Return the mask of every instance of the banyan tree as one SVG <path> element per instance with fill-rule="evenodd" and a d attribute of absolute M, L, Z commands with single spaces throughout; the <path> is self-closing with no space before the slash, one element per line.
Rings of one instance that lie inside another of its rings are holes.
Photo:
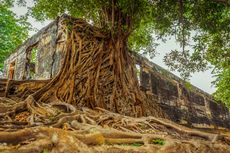
<path fill-rule="evenodd" d="M 196 13 L 199 6 L 208 11 L 202 14 L 203 19 L 208 19 L 210 14 L 215 14 L 221 13 L 221 9 L 226 7 L 226 3 L 212 1 L 209 6 L 206 1 L 197 4 L 193 2 L 180 0 L 176 1 L 132 0 L 86 0 L 82 1 L 38 0 L 32 10 L 32 15 L 39 19 L 49 18 L 53 18 L 63 13 L 67 13 L 75 17 L 80 17 L 84 19 L 66 17 L 62 24 L 62 31 L 66 36 L 64 40 L 65 44 L 63 50 L 65 54 L 64 62 L 58 74 L 38 90 L 29 95 L 28 88 L 32 92 L 36 85 L 36 81 L 29 86 L 21 86 L 24 95 L 28 95 L 23 100 L 16 96 L 10 99 L 5 97 L 0 99 L 1 103 L 0 126 L 0 143 L 5 142 L 11 145 L 5 148 L 16 150 L 19 148 L 28 152 L 34 152 L 33 143 L 45 147 L 49 149 L 61 147 L 59 141 L 74 148 L 74 142 L 80 140 L 88 145 L 97 144 L 122 144 L 133 143 L 150 144 L 156 139 L 160 138 L 168 141 L 169 139 L 176 138 L 187 140 L 191 138 L 215 142 L 217 141 L 229 145 L 229 139 L 221 135 L 207 133 L 189 129 L 162 118 L 167 118 L 158 105 L 154 104 L 148 105 L 152 101 L 140 90 L 136 73 L 135 62 L 130 56 L 129 52 L 135 49 L 143 50 L 152 45 L 152 30 L 155 29 L 156 34 L 161 37 L 164 35 L 177 35 L 177 40 L 181 43 L 182 49 L 181 66 L 188 66 L 189 71 L 195 68 L 202 69 L 206 65 L 198 62 L 201 58 L 195 59 L 188 55 L 185 49 L 187 42 L 187 37 L 192 30 L 202 30 L 206 29 L 207 33 L 216 31 L 208 26 L 212 23 L 203 23 Z M 184 62 L 184 58 L 193 58 L 191 62 Z M 218 20 L 212 20 L 213 24 L 221 21 Z M 150 115 L 153 116 L 138 118 L 132 118 Z M 14 82 L 9 80 L 8 86 Z M 27 148 L 19 147 L 27 144 Z M 97 130 L 92 135 L 92 129 Z M 171 55 L 172 59 L 176 60 L 172 54 Z M 192 11 L 186 11 L 188 7 Z M 68 132 L 60 130 L 62 129 L 67 130 Z M 191 6 L 196 6 L 193 10 Z M 69 144 L 67 142 L 71 136 Z"/>

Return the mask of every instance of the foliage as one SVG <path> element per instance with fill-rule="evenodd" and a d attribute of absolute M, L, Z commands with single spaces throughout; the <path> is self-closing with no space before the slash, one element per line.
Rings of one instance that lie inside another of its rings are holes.
<path fill-rule="evenodd" d="M 152 140 L 153 145 L 154 144 L 163 145 L 165 144 L 165 140 L 159 138 L 157 139 Z"/>
<path fill-rule="evenodd" d="M 194 89 L 191 83 L 187 81 L 185 81 L 184 84 L 185 88 L 190 91 L 194 90 Z"/>
<path fill-rule="evenodd" d="M 206 39 L 206 44 L 211 38 L 212 42 L 209 44 L 210 46 L 207 50 L 207 58 L 210 63 L 215 66 L 214 71 L 213 69 L 213 74 L 215 74 L 217 78 L 213 83 L 217 87 L 217 91 L 213 94 L 217 101 L 218 100 L 223 102 L 228 106 L 230 106 L 230 42 L 229 44 L 230 36 L 229 31 L 229 26 L 226 26 L 226 30 L 228 30 L 227 32 L 222 32 L 221 34 L 217 33 L 208 36 L 204 36 L 203 40 L 204 39 Z M 228 14 L 228 19 L 230 22 L 230 14 Z"/>
<path fill-rule="evenodd" d="M 47 152 L 46 148 L 44 148 L 42 153 L 47 153 Z"/>
<path fill-rule="evenodd" d="M 67 13 L 75 17 L 79 17 L 84 18 L 100 28 L 101 26 L 104 30 L 111 31 L 112 36 L 115 32 L 119 35 L 118 29 L 122 28 L 125 33 L 127 34 L 129 47 L 133 50 L 139 51 L 141 50 L 151 55 L 155 55 L 155 48 L 157 44 L 155 40 L 162 40 L 164 41 L 168 38 L 175 36 L 176 40 L 181 46 L 181 50 L 173 50 L 165 56 L 164 61 L 172 70 L 178 70 L 181 74 L 183 78 L 187 79 L 192 72 L 201 71 L 207 70 L 209 61 L 215 68 L 219 70 L 217 74 L 220 77 L 224 76 L 225 68 L 229 66 L 229 39 L 230 11 L 228 6 L 230 5 L 229 0 L 196 0 L 192 1 L 178 0 L 179 1 L 171 0 L 83 0 L 69 0 L 64 3 L 60 0 L 35 0 L 35 6 L 30 9 L 33 16 L 39 20 L 52 19 L 63 13 Z M 216 82 L 217 87 L 222 86 L 223 81 L 217 82 L 224 79 L 218 78 Z M 218 66 L 224 60 L 225 66 Z M 123 25 L 119 28 L 119 23 Z M 222 99 L 226 101 L 228 99 Z"/>
<path fill-rule="evenodd" d="M 226 103 L 226 105 L 230 107 L 230 67 L 227 68 L 222 71 L 222 72 L 218 74 L 218 77 L 216 81 L 214 82 L 218 88 L 217 87 L 217 91 L 214 93 L 214 97 L 218 100 L 222 101 Z"/>
<path fill-rule="evenodd" d="M 33 48 L 31 52 L 31 62 L 35 64 L 37 59 L 37 48 Z"/>
<path fill-rule="evenodd" d="M 4 67 L 3 66 L 3 63 L 6 57 L 10 55 L 18 45 L 22 43 L 28 36 L 28 30 L 29 26 L 30 26 L 28 22 L 26 22 L 26 18 L 22 17 L 18 18 L 16 16 L 10 9 L 11 6 L 10 3 L 0 3 L 0 54 L 0 68 Z"/>

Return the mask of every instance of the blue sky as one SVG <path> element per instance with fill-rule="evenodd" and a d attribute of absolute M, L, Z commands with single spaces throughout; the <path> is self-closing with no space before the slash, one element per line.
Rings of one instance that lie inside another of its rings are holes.
<path fill-rule="evenodd" d="M 190 82 L 194 85 L 208 93 L 213 93 L 215 90 L 215 86 L 214 88 L 210 83 L 216 79 L 212 77 L 211 70 L 207 70 L 209 71 L 194 73 L 190 79 Z M 152 59 L 149 58 L 149 60 L 159 65 L 167 70 L 169 70 L 169 68 L 164 64 L 163 59 L 164 55 L 169 51 L 173 49 L 179 49 L 179 44 L 175 43 L 175 39 L 171 38 L 173 39 L 167 41 L 166 43 L 160 42 L 160 44 L 157 48 L 156 51 L 157 49 L 158 54 Z M 52 21 L 49 21 L 39 22 L 34 19 L 30 17 L 28 21 L 32 24 L 33 27 L 39 30 L 50 23 Z M 12 8 L 12 11 L 18 15 L 18 16 L 23 15 L 27 12 L 27 8 L 25 7 L 19 7 L 15 6 L 17 7 Z M 29 6 L 29 7 L 33 5 L 32 0 L 27 0 L 27 6 Z M 31 36 L 37 32 L 35 31 L 31 31 L 29 32 L 30 36 Z M 179 73 L 175 71 L 171 72 L 173 73 L 178 76 L 179 76 Z"/>

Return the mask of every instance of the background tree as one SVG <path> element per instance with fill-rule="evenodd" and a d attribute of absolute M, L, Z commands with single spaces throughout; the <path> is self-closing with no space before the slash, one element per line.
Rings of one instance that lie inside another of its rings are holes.
<path fill-rule="evenodd" d="M 10 7 L 13 6 L 9 3 L 2 3 L 4 2 L 0 3 L 0 70 L 3 66 L 5 58 L 11 54 L 17 46 L 21 44 L 28 36 L 29 24 L 30 23 L 26 22 L 26 18 L 20 17 L 22 18 L 17 18 L 15 14 L 10 10 Z"/>

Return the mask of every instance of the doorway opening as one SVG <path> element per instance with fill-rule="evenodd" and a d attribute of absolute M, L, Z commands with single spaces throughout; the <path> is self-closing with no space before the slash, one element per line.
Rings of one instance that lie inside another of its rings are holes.
<path fill-rule="evenodd" d="M 15 66 L 15 61 L 11 63 L 10 64 L 8 74 L 8 79 L 12 80 L 13 78 L 14 80 Z"/>

